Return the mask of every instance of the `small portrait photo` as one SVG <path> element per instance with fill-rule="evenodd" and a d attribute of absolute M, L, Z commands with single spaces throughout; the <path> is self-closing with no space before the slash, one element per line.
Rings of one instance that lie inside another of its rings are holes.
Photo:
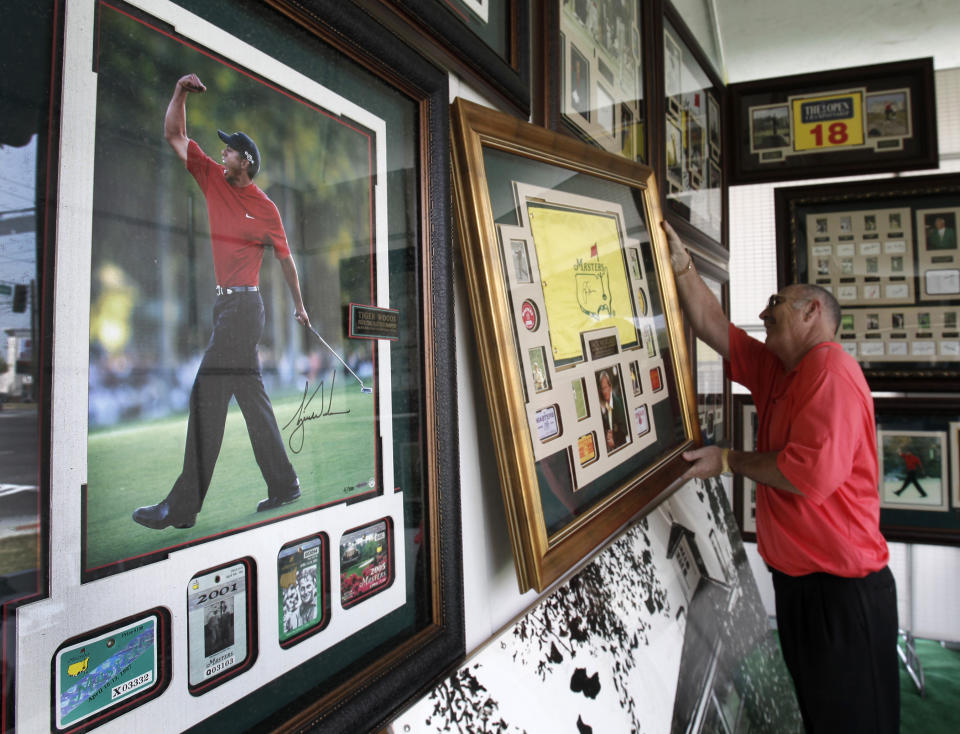
<path fill-rule="evenodd" d="M 878 257 L 874 256 L 866 257 L 866 274 L 877 274 L 879 271 L 878 261 Z"/>
<path fill-rule="evenodd" d="M 666 141 L 666 173 L 669 180 L 679 186 L 682 180 L 682 171 L 684 163 L 683 158 L 684 154 L 682 138 L 682 133 L 679 124 L 673 120 L 668 118 L 667 120 Z"/>
<path fill-rule="evenodd" d="M 576 414 L 578 420 L 583 420 L 589 417 L 590 413 L 589 409 L 589 405 L 587 401 L 585 381 L 582 377 L 572 380 L 571 384 L 571 388 L 573 395 Z"/>
<path fill-rule="evenodd" d="M 595 376 L 600 406 L 600 413 L 603 431 L 601 443 L 605 444 L 608 454 L 613 452 L 627 444 L 630 439 L 630 430 L 624 395 L 623 386 L 619 368 L 615 365 L 596 372 Z"/>
<path fill-rule="evenodd" d="M 204 608 L 204 657 L 209 657 L 233 645 L 234 641 L 234 598 L 231 596 L 212 603 Z"/>
<path fill-rule="evenodd" d="M 708 134 L 709 142 L 712 151 L 714 150 L 719 151 L 721 141 L 720 130 L 721 121 L 720 120 L 720 110 L 719 105 L 714 95 L 707 93 L 708 109 Z"/>
<path fill-rule="evenodd" d="M 528 350 L 530 365 L 530 375 L 535 393 L 540 393 L 550 390 L 551 384 L 546 365 L 545 351 L 544 347 L 535 347 Z"/>
<path fill-rule="evenodd" d="M 817 217 L 816 220 L 816 232 L 819 234 L 826 234 L 828 231 L 828 218 L 824 217 Z"/>
<path fill-rule="evenodd" d="M 852 216 L 841 216 L 839 220 L 839 228 L 840 232 L 845 233 L 850 233 L 852 230 Z"/>
<path fill-rule="evenodd" d="M 854 275 L 854 262 L 852 258 L 842 258 L 840 262 L 841 266 L 841 273 L 844 275 Z"/>
<path fill-rule="evenodd" d="M 903 430 L 886 430 L 882 428 L 878 430 L 878 438 L 881 478 L 881 505 L 885 507 L 908 507 L 915 509 L 946 511 L 948 507 L 946 433 L 939 431 Z"/>
<path fill-rule="evenodd" d="M 868 313 L 866 316 L 866 326 L 867 330 L 878 330 L 880 327 L 879 313 Z"/>
<path fill-rule="evenodd" d="M 956 215 L 952 212 L 937 212 L 925 215 L 924 219 L 925 235 L 925 246 L 927 250 L 957 250 L 956 227 Z"/>
<path fill-rule="evenodd" d="M 898 231 L 902 229 L 901 216 L 900 212 L 891 212 L 888 217 L 888 228 L 891 230 L 896 230 Z"/>
<path fill-rule="evenodd" d="M 591 113 L 590 90 L 591 86 L 589 60 L 571 43 L 570 50 L 570 107 L 588 121 L 591 119 Z"/>
<path fill-rule="evenodd" d="M 892 256 L 890 262 L 891 268 L 891 272 L 903 272 L 903 267 L 904 261 L 903 256 L 896 255 L 898 256 Z"/>
<path fill-rule="evenodd" d="M 910 128 L 907 90 L 885 92 L 867 95 L 866 100 L 867 131 L 870 138 L 905 136 L 909 134 Z"/>
<path fill-rule="evenodd" d="M 943 328 L 950 330 L 955 330 L 957 327 L 957 311 L 947 311 L 943 313 L 944 321 Z"/>
<path fill-rule="evenodd" d="M 638 361 L 632 361 L 629 366 L 630 371 L 631 383 L 633 395 L 640 395 L 643 391 L 639 365 Z"/>
<path fill-rule="evenodd" d="M 855 320 L 853 314 L 843 314 L 841 318 L 841 329 L 844 331 L 853 331 L 855 328 Z"/>
<path fill-rule="evenodd" d="M 891 314 L 892 324 L 893 329 L 903 329 L 905 325 L 904 313 L 900 312 L 895 312 Z"/>
<path fill-rule="evenodd" d="M 920 312 L 918 315 L 918 328 L 926 330 L 931 328 L 931 317 L 929 312 Z"/>
<path fill-rule="evenodd" d="M 817 275 L 824 276 L 829 275 L 830 271 L 830 258 L 817 258 Z"/>
<path fill-rule="evenodd" d="M 758 151 L 773 148 L 783 148 L 791 145 L 791 134 L 789 110 L 787 104 L 782 106 L 751 109 L 751 150 Z"/>
<path fill-rule="evenodd" d="M 876 215 L 864 215 L 864 230 L 868 232 L 875 231 L 877 228 Z"/>
<path fill-rule="evenodd" d="M 526 241 L 519 239 L 511 239 L 511 246 L 512 256 L 514 267 L 514 275 L 518 283 L 531 283 L 531 274 Z"/>

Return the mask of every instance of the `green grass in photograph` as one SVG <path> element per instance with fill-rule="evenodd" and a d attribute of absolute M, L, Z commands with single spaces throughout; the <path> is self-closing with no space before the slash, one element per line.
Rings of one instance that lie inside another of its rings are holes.
<path fill-rule="evenodd" d="M 151 530 L 134 523 L 130 514 L 139 506 L 156 503 L 165 498 L 182 467 L 187 415 L 92 432 L 89 438 L 86 546 L 86 570 L 267 520 L 271 518 L 343 500 L 369 490 L 368 481 L 375 476 L 375 444 L 372 395 L 337 385 L 334 397 L 320 404 L 319 393 L 302 415 L 328 411 L 332 414 L 303 422 L 292 444 L 303 448 L 296 454 L 290 450 L 290 438 L 297 422 L 284 427 L 296 414 L 304 395 L 294 394 L 273 399 L 274 411 L 287 445 L 287 452 L 300 478 L 302 497 L 298 502 L 263 513 L 256 513 L 257 502 L 266 497 L 266 486 L 256 463 L 240 410 L 232 403 L 228 416 L 223 445 L 204 505 L 194 528 Z"/>

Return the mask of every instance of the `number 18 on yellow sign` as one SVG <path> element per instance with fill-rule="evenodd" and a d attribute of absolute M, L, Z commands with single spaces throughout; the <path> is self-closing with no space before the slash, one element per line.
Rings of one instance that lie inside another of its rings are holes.
<path fill-rule="evenodd" d="M 822 96 L 791 99 L 794 128 L 794 150 L 801 151 L 864 145 L 863 96 L 861 92 L 845 92 Z"/>

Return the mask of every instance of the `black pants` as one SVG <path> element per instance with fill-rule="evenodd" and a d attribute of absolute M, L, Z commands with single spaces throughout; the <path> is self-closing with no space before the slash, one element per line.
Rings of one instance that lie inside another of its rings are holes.
<path fill-rule="evenodd" d="M 823 573 L 792 577 L 773 570 L 777 622 L 784 659 L 794 681 L 806 731 L 818 734 L 826 732 L 876 734 L 899 732 L 899 664 L 896 650 L 898 631 L 895 581 L 888 567 L 860 579 L 843 578 Z"/>
<path fill-rule="evenodd" d="M 926 497 L 927 493 L 923 489 L 918 480 L 916 471 L 908 471 L 900 489 L 894 493 L 899 496 L 912 483 L 920 493 L 922 497 Z"/>
<path fill-rule="evenodd" d="M 263 302 L 258 291 L 219 296 L 214 307 L 214 329 L 192 388 L 183 468 L 167 498 L 174 511 L 188 513 L 199 512 L 208 489 L 221 446 L 230 398 L 235 397 L 243 415 L 256 460 L 266 482 L 269 497 L 290 495 L 299 480 L 287 456 L 273 409 L 262 382 L 257 348 L 265 323 Z"/>

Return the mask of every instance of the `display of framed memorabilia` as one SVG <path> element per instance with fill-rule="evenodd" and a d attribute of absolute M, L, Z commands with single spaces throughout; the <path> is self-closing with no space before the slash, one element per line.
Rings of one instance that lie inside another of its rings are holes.
<path fill-rule="evenodd" d="M 756 481 L 736 472 L 733 476 L 734 514 L 745 542 L 756 542 Z M 758 424 L 757 412 L 751 394 L 734 394 L 732 399 L 733 407 L 734 440 L 732 445 L 735 450 L 744 451 L 755 451 L 757 446 Z"/>
<path fill-rule="evenodd" d="M 454 180 L 469 291 L 508 522 L 521 589 L 543 589 L 567 572 L 638 512 L 665 496 L 685 469 L 681 451 L 699 442 L 696 408 L 673 277 L 660 221 L 653 170 L 571 138 L 459 99 L 452 105 Z"/>
<path fill-rule="evenodd" d="M 905 397 L 877 396 L 875 402 L 881 505 L 881 528 L 888 540 L 897 542 L 960 545 L 960 407 L 955 397 Z"/>
<path fill-rule="evenodd" d="M 664 208 L 674 226 L 685 240 L 715 255 L 726 256 L 724 245 L 723 130 L 724 124 L 721 111 L 722 85 L 712 72 L 705 57 L 674 10 L 665 7 L 663 22 L 663 90 L 664 94 L 663 181 Z"/>
<path fill-rule="evenodd" d="M 960 373 L 960 250 L 957 245 L 956 227 L 960 212 L 960 176 L 954 174 L 775 189 L 779 282 L 781 287 L 794 282 L 817 284 L 833 292 L 843 310 L 838 339 L 847 351 L 859 361 L 872 388 L 897 390 L 953 388 Z"/>
<path fill-rule="evenodd" d="M 828 177 L 938 167 L 937 118 L 928 111 L 934 108 L 933 58 L 929 58 L 753 81 L 729 85 L 730 129 L 738 132 L 731 138 L 729 177 L 732 184 Z"/>
<path fill-rule="evenodd" d="M 893 396 L 874 396 L 876 425 L 880 506 L 880 528 L 887 540 L 893 542 L 960 545 L 960 403 L 953 397 Z M 734 473 L 734 510 L 745 541 L 755 541 L 755 529 L 756 482 L 744 476 Z M 735 420 L 735 449 L 746 451 L 756 450 L 757 414 L 751 395 L 738 394 L 733 396 Z"/>
<path fill-rule="evenodd" d="M 447 77 L 355 5 L 316 1 L 237 4 L 204 0 L 75 0 L 25 18 L 22 46 L 47 50 L 44 102 L 3 122 L 4 180 L 30 173 L 37 231 L 24 230 L 37 253 L 34 288 L 16 369 L 46 405 L 39 482 L 10 491 L 5 475 L 0 498 L 34 534 L 3 573 L 2 731 L 87 731 L 107 721 L 125 731 L 212 729 L 374 730 L 464 654 L 458 502 L 453 331 L 451 293 Z M 26 131 L 45 141 L 7 158 L 7 141 L 40 118 L 51 128 Z M 27 443 L 37 420 L 25 409 L 15 422 Z M 44 368 L 32 373 L 31 341 Z"/>
<path fill-rule="evenodd" d="M 610 152 L 641 162 L 647 160 L 644 48 L 644 11 L 648 3 L 621 3 L 614 0 L 601 0 L 597 3 L 544 3 L 545 79 L 543 86 L 550 91 L 543 97 L 545 125 L 556 130 L 566 129 Z"/>
<path fill-rule="evenodd" d="M 362 7 L 388 25 L 421 51 L 436 58 L 442 66 L 454 68 L 496 94 L 523 116 L 528 116 L 531 108 L 530 59 L 530 0 L 358 0 Z"/>
<path fill-rule="evenodd" d="M 725 377 L 722 356 L 702 340 L 694 336 L 691 331 L 689 348 L 693 357 L 693 371 L 695 378 L 698 413 L 702 440 L 705 445 L 713 444 L 730 445 L 730 381 Z M 691 253 L 697 270 L 701 278 L 723 307 L 725 313 L 729 312 L 728 273 L 696 253 Z"/>

